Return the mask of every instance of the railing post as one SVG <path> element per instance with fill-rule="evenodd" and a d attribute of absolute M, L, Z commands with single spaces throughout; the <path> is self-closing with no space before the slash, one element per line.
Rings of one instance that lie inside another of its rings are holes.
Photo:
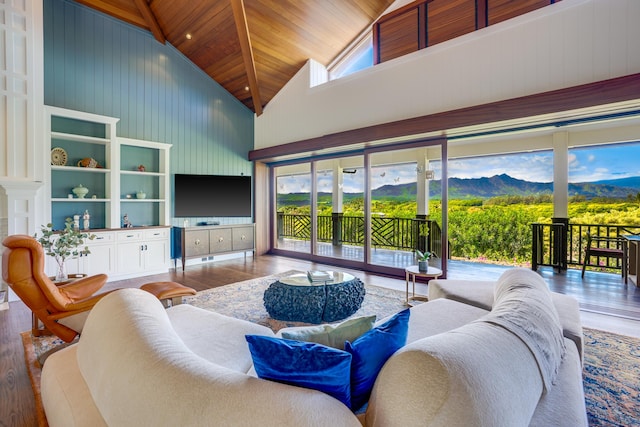
<path fill-rule="evenodd" d="M 282 212 L 277 212 L 277 227 L 278 239 L 282 239 L 284 233 L 283 226 L 283 220 L 284 216 Z"/>
<path fill-rule="evenodd" d="M 538 236 L 539 224 L 533 223 L 532 226 L 532 254 L 531 265 L 533 271 L 537 271 L 538 265 Z"/>
<path fill-rule="evenodd" d="M 558 258 L 556 261 L 556 265 L 562 270 L 567 270 L 568 266 L 568 261 L 567 257 L 568 253 L 568 236 L 569 218 L 562 218 L 556 217 L 551 219 L 554 224 L 560 224 L 563 226 L 558 227 L 560 232 L 556 235 L 556 243 L 558 252 L 557 253 Z"/>
<path fill-rule="evenodd" d="M 343 213 L 332 212 L 332 244 L 335 246 L 342 246 L 342 231 Z"/>
<path fill-rule="evenodd" d="M 428 215 L 420 214 L 416 216 L 416 221 L 413 222 L 416 226 L 414 229 L 415 243 L 416 249 L 423 252 L 431 250 L 428 240 L 429 236 L 428 219 Z M 428 230 L 426 234 L 420 231 L 424 229 Z"/>

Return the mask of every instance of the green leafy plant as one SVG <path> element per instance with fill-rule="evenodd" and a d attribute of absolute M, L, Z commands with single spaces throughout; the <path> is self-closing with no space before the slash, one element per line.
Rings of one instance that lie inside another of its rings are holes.
<path fill-rule="evenodd" d="M 87 246 L 81 247 L 85 243 L 85 239 L 93 240 L 96 236 L 73 228 L 73 220 L 70 218 L 65 218 L 65 228 L 60 231 L 54 231 L 51 223 L 41 227 L 41 236 L 33 235 L 42 246 L 46 254 L 53 257 L 58 265 L 58 272 L 56 275 L 56 280 L 61 280 L 66 279 L 64 264 L 66 260 L 76 258 L 82 255 L 90 254 L 90 250 Z"/>
<path fill-rule="evenodd" d="M 431 252 L 427 251 L 423 252 L 419 250 L 416 250 L 416 257 L 418 260 L 419 261 L 428 261 L 431 257 L 436 255 Z"/>

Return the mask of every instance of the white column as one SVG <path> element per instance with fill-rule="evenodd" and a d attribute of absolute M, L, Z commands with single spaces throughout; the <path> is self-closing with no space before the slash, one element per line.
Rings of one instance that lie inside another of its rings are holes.
<path fill-rule="evenodd" d="M 343 213 L 343 169 L 340 165 L 339 161 L 337 159 L 333 164 L 333 178 L 332 201 L 332 213 Z"/>
<path fill-rule="evenodd" d="M 427 179 L 427 171 L 429 168 L 429 161 L 424 155 L 420 155 L 417 160 L 417 168 L 419 172 L 417 174 L 417 196 L 416 200 L 417 204 L 417 216 L 422 216 L 427 217 L 429 214 L 429 179 Z"/>
<path fill-rule="evenodd" d="M 23 0 L 21 1 L 0 1 L 0 189 L 0 238 L 17 233 L 33 234 L 41 219 L 46 197 L 42 191 L 38 192 L 45 175 L 44 161 L 49 155 L 48 143 L 45 143 L 43 128 L 44 89 L 43 40 L 43 0 Z M 16 295 L 9 291 L 9 301 L 17 300 Z M 5 307 L 4 301 L 0 301 L 0 306 Z"/>
<path fill-rule="evenodd" d="M 37 206 L 37 201 L 38 189 L 42 186 L 43 182 L 17 181 L 0 181 L 0 187 L 4 190 L 6 203 L 7 215 L 7 235 L 16 234 L 25 234 L 32 235 L 39 230 L 38 218 L 36 218 Z"/>
<path fill-rule="evenodd" d="M 569 164 L 568 154 L 569 134 L 565 130 L 564 132 L 557 132 L 553 134 L 554 173 L 553 188 L 553 198 L 554 210 L 553 217 L 558 218 L 568 218 L 568 170 Z"/>

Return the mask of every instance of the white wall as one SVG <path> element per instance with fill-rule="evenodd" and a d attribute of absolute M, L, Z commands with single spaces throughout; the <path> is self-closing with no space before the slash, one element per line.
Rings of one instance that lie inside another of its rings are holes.
<path fill-rule="evenodd" d="M 263 148 L 352 129 L 476 105 L 609 79 L 640 72 L 640 57 L 638 45 L 640 38 L 640 0 L 564 0 L 558 3 L 461 37 L 379 65 L 352 75 L 310 88 L 311 69 L 317 67 L 307 63 L 298 73 L 270 102 L 255 122 L 255 149 Z"/>
<path fill-rule="evenodd" d="M 43 170 L 41 166 L 44 158 L 49 156 L 48 150 L 44 154 L 42 148 L 43 69 L 42 0 L 27 0 L 26 1 L 0 2 L 0 65 L 0 188 L 0 223 L 4 224 L 0 229 L 0 240 L 7 234 L 24 233 L 34 233 L 38 213 L 36 195 L 43 178 Z"/>
<path fill-rule="evenodd" d="M 25 0 L 23 1 L 0 1 L 0 241 L 9 234 L 25 233 L 32 234 L 41 217 L 42 207 L 38 206 L 37 195 L 42 183 L 44 170 L 40 166 L 49 153 L 43 153 L 42 146 L 43 73 L 42 58 L 43 46 L 42 23 L 42 0 Z M 8 297 L 10 301 L 16 300 L 17 296 L 11 290 Z M 0 309 L 8 307 L 0 298 Z M 6 286 L 3 281 L 0 289 Z"/>

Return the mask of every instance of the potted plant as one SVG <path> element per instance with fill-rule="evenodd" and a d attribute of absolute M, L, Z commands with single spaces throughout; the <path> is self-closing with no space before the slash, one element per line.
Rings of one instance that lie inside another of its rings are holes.
<path fill-rule="evenodd" d="M 70 218 L 65 218 L 65 228 L 60 231 L 54 231 L 51 223 L 41 227 L 42 236 L 38 238 L 36 233 L 34 236 L 42 246 L 46 254 L 55 258 L 58 268 L 54 281 L 63 281 L 67 279 L 65 264 L 66 260 L 76 258 L 82 255 L 91 254 L 88 246 L 80 247 L 85 243 L 85 239 L 93 240 L 96 235 L 83 232 L 73 227 L 73 220 Z"/>
<path fill-rule="evenodd" d="M 434 254 L 428 251 L 423 252 L 419 250 L 416 250 L 416 257 L 418 261 L 418 270 L 421 272 L 426 272 L 428 269 L 428 262 L 430 258 Z"/>

